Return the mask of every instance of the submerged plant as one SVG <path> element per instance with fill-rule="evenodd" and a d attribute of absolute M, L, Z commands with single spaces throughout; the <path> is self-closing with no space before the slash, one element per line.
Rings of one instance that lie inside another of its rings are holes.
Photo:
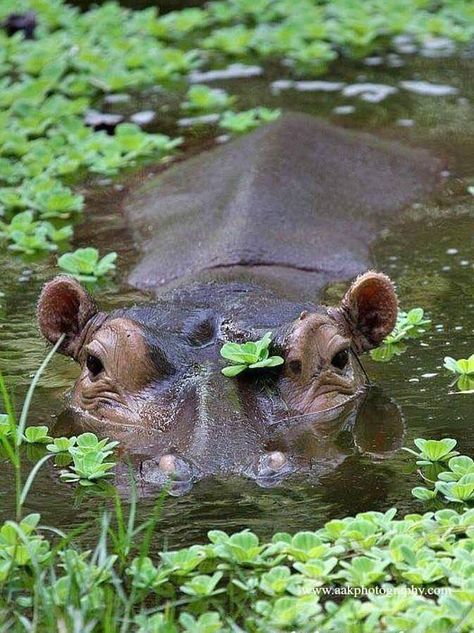
<path fill-rule="evenodd" d="M 117 258 L 117 252 L 111 252 L 100 259 L 99 252 L 96 248 L 88 247 L 86 248 L 80 248 L 73 252 L 63 254 L 58 259 L 58 266 L 71 276 L 82 282 L 95 282 L 100 278 L 112 273 L 115 269 L 115 262 Z"/>
<path fill-rule="evenodd" d="M 269 347 L 271 342 L 272 332 L 267 332 L 261 339 L 255 342 L 247 342 L 242 344 L 234 343 L 225 343 L 221 349 L 220 353 L 223 358 L 230 360 L 232 364 L 222 369 L 222 373 L 228 377 L 233 377 L 248 369 L 257 369 L 275 367 L 284 363 L 284 359 L 279 356 L 270 356 Z"/>

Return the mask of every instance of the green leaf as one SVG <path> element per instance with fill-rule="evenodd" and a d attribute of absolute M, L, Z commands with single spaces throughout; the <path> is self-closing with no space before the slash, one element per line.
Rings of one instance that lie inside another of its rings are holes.
<path fill-rule="evenodd" d="M 94 449 L 98 446 L 99 442 L 97 435 L 91 432 L 87 432 L 82 434 L 77 437 L 77 445 L 81 450 L 88 449 L 86 450 Z"/>
<path fill-rule="evenodd" d="M 373 360 L 381 362 L 386 362 L 390 360 L 395 356 L 402 354 L 408 348 L 403 341 L 422 336 L 431 325 L 431 320 L 424 318 L 424 312 L 422 308 L 413 308 L 407 312 L 399 311 L 395 327 L 393 331 L 385 338 L 381 346 L 371 351 L 370 354 Z"/>
<path fill-rule="evenodd" d="M 45 443 L 50 442 L 52 438 L 47 435 L 49 430 L 47 426 L 31 426 L 26 428 L 24 434 L 24 438 L 26 442 L 31 444 L 38 443 Z"/>
<path fill-rule="evenodd" d="M 228 366 L 222 369 L 222 374 L 223 374 L 227 377 L 233 377 L 239 374 L 247 369 L 247 365 L 231 365 L 233 366 Z"/>
<path fill-rule="evenodd" d="M 99 253 L 97 249 L 89 247 L 78 249 L 74 252 L 63 254 L 58 260 L 58 266 L 80 281 L 94 281 L 98 278 L 104 276 L 115 269 L 115 261 L 118 255 L 114 252 L 110 253 L 99 260 Z"/>
<path fill-rule="evenodd" d="M 461 375 L 457 381 L 456 385 L 461 392 L 466 393 L 470 393 L 474 392 L 474 376 Z"/>
<path fill-rule="evenodd" d="M 273 367 L 281 365 L 284 363 L 284 358 L 277 356 L 273 356 L 271 357 L 260 361 L 256 363 L 249 365 L 249 368 L 253 369 L 254 368 L 258 368 Z"/>
<path fill-rule="evenodd" d="M 444 367 L 450 371 L 454 373 L 460 373 L 458 370 L 458 366 L 457 362 L 454 358 L 447 356 L 444 359 Z"/>
<path fill-rule="evenodd" d="M 421 487 L 416 487 L 411 490 L 412 495 L 417 498 L 423 501 L 428 501 L 436 497 L 436 491 L 430 490 L 424 487 L 419 486 Z"/>
<path fill-rule="evenodd" d="M 69 449 L 73 447 L 76 441 L 76 437 L 66 438 L 65 436 L 60 438 L 55 438 L 52 444 L 48 444 L 46 448 L 49 452 L 57 453 L 69 451 Z"/>
<path fill-rule="evenodd" d="M 425 459 L 431 462 L 444 461 L 453 456 L 452 449 L 456 446 L 457 442 L 455 439 L 447 438 L 438 441 L 436 440 L 426 440 L 419 438 L 414 440 L 415 445 L 421 450 L 421 456 Z"/>
<path fill-rule="evenodd" d="M 280 365 L 284 363 L 284 359 L 278 356 L 269 356 L 269 347 L 271 343 L 272 332 L 267 332 L 262 338 L 257 341 L 248 341 L 242 344 L 232 343 L 227 343 L 222 346 L 220 353 L 222 357 L 232 361 L 235 365 L 227 367 L 222 370 L 223 374 L 229 377 L 237 375 L 246 369 L 257 369 L 273 367 Z"/>
<path fill-rule="evenodd" d="M 422 308 L 412 308 L 408 313 L 406 317 L 406 318 L 408 322 L 409 323 L 414 325 L 419 323 L 423 318 L 424 312 Z"/>

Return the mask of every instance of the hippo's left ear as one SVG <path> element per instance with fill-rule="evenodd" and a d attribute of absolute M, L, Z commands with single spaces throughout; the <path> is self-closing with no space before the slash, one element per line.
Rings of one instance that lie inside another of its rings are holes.
<path fill-rule="evenodd" d="M 385 274 L 369 271 L 356 279 L 345 295 L 339 308 L 332 313 L 338 321 L 342 323 L 353 342 L 355 349 L 359 352 L 363 352 L 378 346 L 383 340 L 395 327 L 398 309 L 398 301 L 393 282 Z"/>
<path fill-rule="evenodd" d="M 81 342 L 84 328 L 87 323 L 98 311 L 95 301 L 87 291 L 75 279 L 61 274 L 45 284 L 39 298 L 37 308 L 37 316 L 39 328 L 46 339 L 55 345 L 63 333 L 66 337 L 59 350 L 63 354 L 75 357 Z"/>

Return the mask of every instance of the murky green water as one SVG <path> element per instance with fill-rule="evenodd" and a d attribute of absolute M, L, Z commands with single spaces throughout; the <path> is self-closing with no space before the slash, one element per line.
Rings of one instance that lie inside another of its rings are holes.
<path fill-rule="evenodd" d="M 337 68 L 327 80 L 349 84 L 370 82 L 398 87 L 398 92 L 376 103 L 334 92 L 271 89 L 272 82 L 285 78 L 271 70 L 253 79 L 214 82 L 240 97 L 241 106 L 264 105 L 308 112 L 343 126 L 364 129 L 386 137 L 429 148 L 446 162 L 446 172 L 438 196 L 429 204 L 413 206 L 373 245 L 374 266 L 387 272 L 397 282 L 402 307 L 423 306 L 434 322 L 430 334 L 410 345 L 406 353 L 384 365 L 365 358 L 365 367 L 378 387 L 401 408 L 405 425 L 394 430 L 385 420 L 374 420 L 383 441 L 390 443 L 392 435 L 405 433 L 403 443 L 408 446 L 415 437 L 455 437 L 464 452 L 473 454 L 473 395 L 457 394 L 442 366 L 443 356 L 465 357 L 474 351 L 474 199 L 466 193 L 466 182 L 474 183 L 474 58 L 467 55 L 455 58 L 393 58 L 375 67 L 361 64 Z M 242 479 L 200 481 L 187 496 L 166 499 L 157 544 L 187 544 L 200 540 L 210 527 L 232 531 L 248 526 L 265 537 L 277 530 L 312 529 L 328 519 L 371 509 L 382 510 L 394 505 L 405 511 L 421 509 L 408 492 L 418 479 L 406 471 L 409 460 L 399 451 L 384 458 L 361 456 L 348 446 L 338 464 L 317 481 L 295 477 L 272 489 L 261 489 L 253 482 Z M 45 355 L 46 346 L 38 335 L 34 315 L 36 298 L 43 282 L 55 273 L 51 262 L 28 262 L 2 254 L 0 289 L 6 294 L 0 301 L 0 366 L 20 403 L 34 372 Z M 105 251 L 112 247 L 119 252 L 121 264 L 115 282 L 100 289 L 99 301 L 106 308 L 133 301 L 141 296 L 121 283 L 135 256 L 119 210 L 126 180 L 124 176 L 115 183 L 96 181 L 80 185 L 88 200 L 85 220 L 76 233 L 76 246 L 92 243 Z M 72 527 L 97 516 L 97 509 L 103 502 L 99 497 L 78 494 L 73 487 L 60 483 L 53 469 L 43 468 L 28 499 L 28 510 L 41 511 L 44 522 L 60 527 Z M 61 395 L 78 374 L 73 362 L 57 356 L 46 371 L 34 400 L 30 423 L 49 423 L 60 409 Z M 159 112 L 154 129 L 177 133 L 176 99 L 169 96 L 146 95 L 126 105 L 126 110 L 155 109 Z M 13 485 L 7 463 L 0 463 L 0 519 L 11 516 L 14 505 Z M 454 87 L 458 93 L 444 96 L 420 95 L 399 87 L 401 80 L 421 80 Z M 202 128 L 186 132 L 189 151 L 208 145 L 213 130 Z M 140 501 L 140 514 L 146 516 L 154 500 L 148 497 Z"/>

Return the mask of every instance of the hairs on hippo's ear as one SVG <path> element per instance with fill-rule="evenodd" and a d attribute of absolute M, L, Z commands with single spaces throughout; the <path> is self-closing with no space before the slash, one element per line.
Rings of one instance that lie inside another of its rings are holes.
<path fill-rule="evenodd" d="M 343 317 L 345 326 L 349 331 L 354 346 L 357 352 L 363 352 L 378 346 L 383 340 L 395 327 L 398 310 L 398 301 L 393 282 L 385 274 L 369 271 L 356 279 L 344 296 L 340 306 L 336 311 L 338 320 Z"/>
<path fill-rule="evenodd" d="M 81 339 L 81 335 L 86 324 L 98 311 L 95 301 L 87 291 L 73 278 L 62 275 L 56 277 L 44 285 L 38 301 L 37 310 L 37 318 L 39 327 L 44 337 L 54 345 L 64 333 L 65 339 L 58 352 L 74 357 L 76 356 Z"/>

